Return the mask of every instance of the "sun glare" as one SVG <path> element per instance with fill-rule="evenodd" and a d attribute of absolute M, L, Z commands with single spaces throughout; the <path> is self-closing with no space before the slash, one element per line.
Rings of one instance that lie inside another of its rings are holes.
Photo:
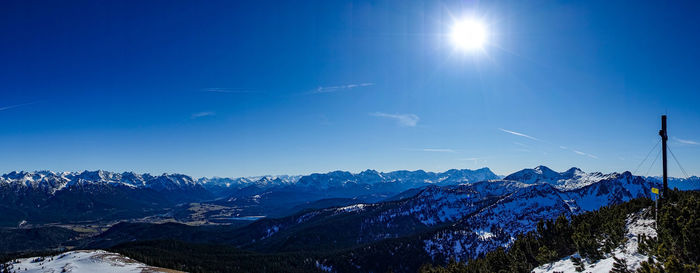
<path fill-rule="evenodd" d="M 485 25 L 482 21 L 471 18 L 455 22 L 451 30 L 450 37 L 455 47 L 461 50 L 469 51 L 482 50 L 486 44 L 488 39 L 488 31 Z"/>

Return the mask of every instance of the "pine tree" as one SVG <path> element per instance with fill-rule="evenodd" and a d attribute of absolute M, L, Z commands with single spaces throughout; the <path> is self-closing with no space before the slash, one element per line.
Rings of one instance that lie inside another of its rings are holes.
<path fill-rule="evenodd" d="M 590 260 L 596 261 L 600 259 L 602 255 L 598 249 L 598 244 L 595 237 L 592 231 L 592 225 L 587 222 L 583 222 L 577 226 L 572 236 L 572 238 L 580 255 L 585 258 L 592 259 Z"/>
<path fill-rule="evenodd" d="M 618 258 L 615 256 L 613 256 L 614 261 L 612 270 L 609 272 L 614 273 L 631 273 L 631 272 L 628 268 L 627 262 L 626 259 L 622 258 Z"/>
<path fill-rule="evenodd" d="M 585 265 L 582 259 L 578 257 L 573 256 L 572 255 L 570 259 L 575 267 L 575 270 L 578 272 L 583 272 L 585 269 Z"/>
<path fill-rule="evenodd" d="M 540 264 L 544 264 L 556 259 L 557 255 L 557 254 L 554 250 L 550 250 L 547 246 L 541 246 L 538 251 L 537 260 Z"/>
<path fill-rule="evenodd" d="M 562 256 L 566 255 L 570 253 L 574 250 L 573 246 L 573 242 L 571 238 L 573 231 L 568 219 L 562 214 L 556 220 L 554 224 L 555 241 L 556 247 L 555 251 L 557 251 L 558 255 Z"/>
<path fill-rule="evenodd" d="M 683 267 L 683 266 L 679 260 L 675 255 L 670 255 L 664 264 L 664 268 L 669 272 L 684 272 Z"/>

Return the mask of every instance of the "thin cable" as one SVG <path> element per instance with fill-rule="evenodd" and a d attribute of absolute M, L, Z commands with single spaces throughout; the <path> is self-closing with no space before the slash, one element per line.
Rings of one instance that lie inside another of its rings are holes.
<path fill-rule="evenodd" d="M 660 139 L 652 148 L 648 153 L 644 159 L 642 160 L 633 173 L 637 173 L 637 172 L 639 169 L 648 158 L 649 156 L 653 151 L 658 146 L 661 141 Z"/>
<path fill-rule="evenodd" d="M 690 178 L 689 177 L 687 173 L 678 160 L 675 155 L 670 148 L 669 146 L 668 149 L 674 159 L 681 170 L 685 176 L 686 179 Z"/>
<path fill-rule="evenodd" d="M 648 170 L 646 174 L 645 173 L 645 177 L 648 177 L 648 175 L 651 170 L 655 164 L 655 163 L 658 159 L 661 153 L 661 151 L 660 149 L 656 156 L 654 160 Z"/>

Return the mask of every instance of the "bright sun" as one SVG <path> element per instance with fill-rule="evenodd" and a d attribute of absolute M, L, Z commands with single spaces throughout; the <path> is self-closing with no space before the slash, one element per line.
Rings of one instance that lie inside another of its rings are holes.
<path fill-rule="evenodd" d="M 458 49 L 470 51 L 479 50 L 483 49 L 488 40 L 488 32 L 486 26 L 480 21 L 476 19 L 465 19 L 456 22 L 452 27 L 450 35 L 452 42 Z"/>

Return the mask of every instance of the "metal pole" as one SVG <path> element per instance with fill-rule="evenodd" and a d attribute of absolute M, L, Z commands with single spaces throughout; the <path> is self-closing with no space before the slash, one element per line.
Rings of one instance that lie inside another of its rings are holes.
<path fill-rule="evenodd" d="M 668 137 L 667 130 L 667 119 L 666 115 L 661 116 L 662 125 L 662 129 L 658 132 L 662 139 L 662 145 L 663 179 L 663 192 L 662 196 L 666 199 L 668 192 L 668 185 L 667 162 L 667 141 Z"/>

